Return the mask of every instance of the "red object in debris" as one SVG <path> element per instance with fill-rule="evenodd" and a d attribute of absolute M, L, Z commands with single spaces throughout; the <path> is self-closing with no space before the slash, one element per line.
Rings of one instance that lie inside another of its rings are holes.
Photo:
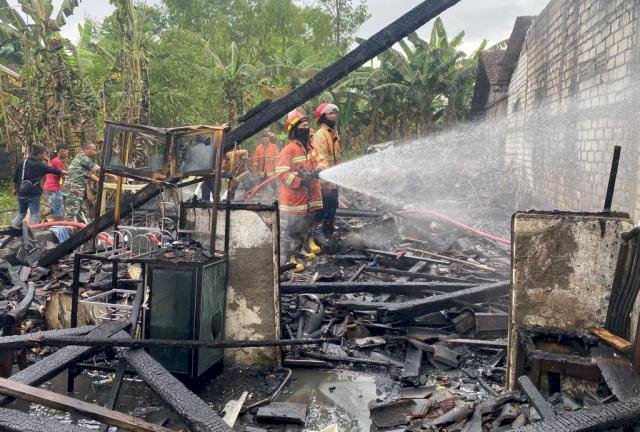
<path fill-rule="evenodd" d="M 70 221 L 53 221 L 49 222 L 45 222 L 37 224 L 29 225 L 29 228 L 33 230 L 38 229 L 49 228 L 55 226 L 63 226 L 76 228 L 80 229 L 85 228 L 86 224 L 80 222 Z M 104 233 L 99 233 L 98 235 L 99 239 L 103 241 L 108 245 L 112 245 L 113 241 L 108 234 Z"/>

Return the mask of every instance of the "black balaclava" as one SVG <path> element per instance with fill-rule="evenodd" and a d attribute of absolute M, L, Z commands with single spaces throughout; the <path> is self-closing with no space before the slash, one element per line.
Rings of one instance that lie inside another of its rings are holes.
<path fill-rule="evenodd" d="M 302 128 L 299 127 L 295 128 L 292 134 L 294 139 L 295 139 L 300 142 L 305 146 L 309 144 L 310 138 L 310 129 L 308 128 Z"/>

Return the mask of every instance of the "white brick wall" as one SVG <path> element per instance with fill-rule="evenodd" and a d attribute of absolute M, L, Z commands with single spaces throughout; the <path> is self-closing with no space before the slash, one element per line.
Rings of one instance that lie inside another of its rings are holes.
<path fill-rule="evenodd" d="M 631 212 L 636 221 L 640 216 L 640 201 L 637 172 L 640 165 L 640 125 L 625 115 L 635 107 L 622 108 L 630 104 L 640 105 L 640 98 L 633 98 L 629 95 L 640 88 L 640 3 L 636 0 L 552 0 L 534 22 L 528 33 L 519 62 L 509 88 L 506 152 L 507 165 L 514 167 L 515 181 L 528 188 L 536 200 L 553 207 L 574 210 L 597 210 L 602 208 L 607 186 L 613 146 L 620 144 L 623 148 L 619 176 L 613 209 Z"/>

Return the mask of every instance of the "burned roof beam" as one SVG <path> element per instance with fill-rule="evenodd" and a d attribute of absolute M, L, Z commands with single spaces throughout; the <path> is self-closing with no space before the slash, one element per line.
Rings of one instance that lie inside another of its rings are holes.
<path fill-rule="evenodd" d="M 322 70 L 311 79 L 293 91 L 279 99 L 267 105 L 225 136 L 225 149 L 230 149 L 235 143 L 239 143 L 252 136 L 278 120 L 292 110 L 310 100 L 341 80 L 350 73 L 385 51 L 410 34 L 460 1 L 461 0 L 426 0 L 368 39 L 336 62 Z"/>
<path fill-rule="evenodd" d="M 478 283 L 464 282 L 355 282 L 346 281 L 342 282 L 318 282 L 312 283 L 282 282 L 280 292 L 284 294 L 344 294 L 366 292 L 374 294 L 400 294 L 445 293 L 455 292 L 464 289 L 472 288 L 478 286 Z"/>
<path fill-rule="evenodd" d="M 127 363 L 131 365 L 148 386 L 176 413 L 189 429 L 195 432 L 212 432 L 231 431 L 230 427 L 223 421 L 209 405 L 189 390 L 176 378 L 164 368 L 145 351 L 140 349 L 129 349 L 117 348 L 118 352 Z M 121 332 L 115 335 L 119 338 L 131 337 L 127 332 Z"/>
<path fill-rule="evenodd" d="M 457 305 L 457 300 L 463 300 L 473 302 L 478 302 L 493 298 L 499 297 L 507 294 L 510 283 L 506 281 L 481 285 L 454 292 L 435 295 L 421 300 L 417 300 L 399 303 L 385 302 L 347 301 L 337 301 L 336 306 L 348 309 L 367 310 L 377 310 L 382 320 L 386 322 L 398 320 L 411 320 L 416 317 L 433 312 L 437 312 Z"/>

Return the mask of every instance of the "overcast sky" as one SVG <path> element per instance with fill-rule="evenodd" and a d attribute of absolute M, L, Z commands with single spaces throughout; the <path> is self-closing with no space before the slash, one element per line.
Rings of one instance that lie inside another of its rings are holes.
<path fill-rule="evenodd" d="M 536 15 L 545 7 L 549 0 L 462 0 L 443 14 L 442 18 L 451 37 L 464 29 L 466 35 L 463 50 L 469 52 L 477 48 L 481 41 L 486 38 L 490 44 L 496 43 L 509 37 L 516 17 L 522 15 Z M 358 36 L 366 38 L 370 36 L 392 21 L 419 4 L 422 0 L 367 0 L 371 18 L 359 29 Z M 63 30 L 63 35 L 73 40 L 77 39 L 77 25 L 87 17 L 99 21 L 112 12 L 113 8 L 107 0 L 83 0 Z M 161 0 L 140 0 L 148 4 L 160 4 Z M 426 29 L 421 29 L 420 34 L 424 36 L 431 25 L 427 24 Z M 9 0 L 9 5 L 17 5 L 19 0 Z M 53 0 L 54 4 L 58 7 L 62 0 Z"/>

